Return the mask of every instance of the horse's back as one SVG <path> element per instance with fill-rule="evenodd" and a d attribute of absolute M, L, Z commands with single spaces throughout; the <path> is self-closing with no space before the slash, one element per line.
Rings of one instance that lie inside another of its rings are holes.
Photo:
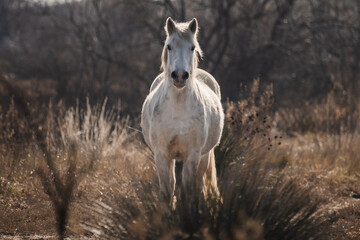
<path fill-rule="evenodd" d="M 220 88 L 214 77 L 209 73 L 204 70 L 198 68 L 197 70 L 196 68 L 196 74 L 195 78 L 199 81 L 205 84 L 217 95 L 220 100 L 221 98 Z M 154 90 L 165 78 L 165 73 L 162 73 L 158 75 L 153 82 L 150 88 L 150 92 Z"/>

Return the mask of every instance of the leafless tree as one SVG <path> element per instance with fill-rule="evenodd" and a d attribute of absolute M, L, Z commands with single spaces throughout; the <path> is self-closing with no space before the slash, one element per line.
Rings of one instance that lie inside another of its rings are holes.
<path fill-rule="evenodd" d="M 216 76 L 220 83 L 224 95 L 233 99 L 238 98 L 239 84 L 251 84 L 253 78 L 260 77 L 264 84 L 273 83 L 277 105 L 289 105 L 298 103 L 302 99 L 317 99 L 332 89 L 341 89 L 351 96 L 359 96 L 360 16 L 360 1 L 310 0 L 303 1 L 289 0 L 192 0 L 171 1 L 167 0 L 152 1 L 134 0 L 97 0 L 69 1 L 63 4 L 52 5 L 28 4 L 21 0 L 7 1 L 3 0 L 0 5 L 1 16 L 0 49 L 0 66 L 2 71 L 15 74 L 18 79 L 34 78 L 38 81 L 50 80 L 55 82 L 57 99 L 72 99 L 88 96 L 95 101 L 109 95 L 110 102 L 119 99 L 128 105 L 128 111 L 137 112 L 152 80 L 159 72 L 161 50 L 165 37 L 163 29 L 165 19 L 170 16 L 179 21 L 185 21 L 197 16 L 201 28 L 199 39 L 205 54 L 204 60 L 199 64 Z"/>

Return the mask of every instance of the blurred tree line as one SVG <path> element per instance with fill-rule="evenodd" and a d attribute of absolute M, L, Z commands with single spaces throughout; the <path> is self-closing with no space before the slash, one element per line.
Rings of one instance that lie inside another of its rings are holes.
<path fill-rule="evenodd" d="M 93 0 L 73 1 L 49 5 L 23 0 L 0 0 L 0 73 L 5 74 L 16 84 L 24 89 L 30 96 L 39 101 L 51 99 L 72 104 L 77 98 L 81 100 L 88 96 L 94 102 L 103 100 L 106 95 L 113 104 L 119 100 L 128 113 L 137 114 L 153 79 L 159 72 L 161 50 L 165 37 L 163 26 L 168 15 L 179 21 L 186 21 L 194 17 L 198 19 L 200 27 L 199 41 L 205 55 L 199 66 L 215 76 L 221 85 L 223 96 L 235 100 L 240 99 L 239 93 L 240 85 L 249 86 L 254 78 L 260 77 L 262 85 L 273 84 L 276 106 L 299 106 L 306 100 L 318 101 L 329 92 L 333 91 L 354 103 L 358 100 L 360 71 L 360 0 L 177 0 Z"/>

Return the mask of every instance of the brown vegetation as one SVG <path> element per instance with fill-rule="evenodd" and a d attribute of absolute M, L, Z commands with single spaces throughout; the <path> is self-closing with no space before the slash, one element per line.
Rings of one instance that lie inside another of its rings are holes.
<path fill-rule="evenodd" d="M 69 238 L 134 239 L 360 239 L 360 152 L 359 103 L 360 1 L 310 0 L 214 0 L 144 1 L 140 0 L 108 1 L 87 0 L 48 5 L 22 0 L 2 0 L 0 7 L 0 238 L 13 239 L 17 237 L 37 239 Z M 220 83 L 226 114 L 226 122 L 222 140 L 216 151 L 217 177 L 223 201 L 205 204 L 196 196 L 183 197 L 185 193 L 177 192 L 177 205 L 174 211 L 158 200 L 158 182 L 152 154 L 143 142 L 138 122 L 139 111 L 152 79 L 159 73 L 160 57 L 164 37 L 163 24 L 168 15 L 181 22 L 197 16 L 200 27 L 199 42 L 206 55 L 199 65 L 214 75 Z"/>
<path fill-rule="evenodd" d="M 129 121 L 113 112 L 105 110 L 105 105 L 92 107 L 87 103 L 87 109 L 66 109 L 61 105 L 49 105 L 46 120 L 34 118 L 33 136 L 28 126 L 29 122 L 19 106 L 13 103 L 3 115 L 1 162 L 2 166 L 0 192 L 4 199 L 1 203 L 2 215 L 1 234 L 31 235 L 35 234 L 52 235 L 56 232 L 55 223 L 60 236 L 78 237 L 83 236 L 105 239 L 308 239 L 356 239 L 359 235 L 359 224 L 357 220 L 360 212 L 358 183 L 360 178 L 359 151 L 356 147 L 360 141 L 357 129 L 344 135 L 319 132 L 298 132 L 296 124 L 292 130 L 298 134 L 287 135 L 272 118 L 277 116 L 270 111 L 272 100 L 272 88 L 268 87 L 263 93 L 258 87 L 259 80 L 255 80 L 249 98 L 235 103 L 230 101 L 226 106 L 226 130 L 216 153 L 222 202 L 213 201 L 209 206 L 196 197 L 192 198 L 191 205 L 179 195 L 176 209 L 172 210 L 158 200 L 158 187 L 157 178 L 151 155 L 141 140 L 141 135 L 130 127 Z M 17 132 L 28 132 L 26 141 L 17 142 Z M 47 160 L 39 140 L 44 140 L 50 159 Z M 45 139 L 37 139 L 36 134 L 41 134 Z M 40 111 L 29 107 L 31 113 Z M 58 173 L 58 181 L 53 175 Z M 312 116 L 315 120 L 321 116 Z"/>

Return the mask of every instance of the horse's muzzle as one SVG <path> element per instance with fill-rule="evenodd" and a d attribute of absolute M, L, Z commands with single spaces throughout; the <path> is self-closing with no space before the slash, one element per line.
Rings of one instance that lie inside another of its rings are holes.
<path fill-rule="evenodd" d="M 184 87 L 189 77 L 189 73 L 186 71 L 173 71 L 171 74 L 171 76 L 173 80 L 174 85 L 179 89 Z"/>

